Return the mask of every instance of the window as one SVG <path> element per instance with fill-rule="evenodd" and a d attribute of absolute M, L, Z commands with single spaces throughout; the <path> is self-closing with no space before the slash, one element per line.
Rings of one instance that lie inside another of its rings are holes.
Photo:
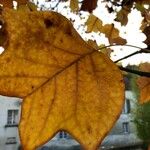
<path fill-rule="evenodd" d="M 67 138 L 67 133 L 63 131 L 60 131 L 59 134 L 59 138 Z"/>
<path fill-rule="evenodd" d="M 7 123 L 9 125 L 14 125 L 18 124 L 19 117 L 18 113 L 19 115 L 19 110 L 8 110 Z"/>
<path fill-rule="evenodd" d="M 123 133 L 129 133 L 129 122 L 124 122 L 123 125 Z"/>
<path fill-rule="evenodd" d="M 17 142 L 16 141 L 16 137 L 8 137 L 6 143 L 7 144 L 16 144 Z"/>
<path fill-rule="evenodd" d="M 126 99 L 123 110 L 123 113 L 127 113 L 126 114 L 130 113 L 131 108 L 130 104 L 130 100 L 128 99 Z"/>

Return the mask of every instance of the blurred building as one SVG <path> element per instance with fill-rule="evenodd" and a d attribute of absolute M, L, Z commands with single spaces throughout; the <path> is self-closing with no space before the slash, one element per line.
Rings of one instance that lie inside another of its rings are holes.
<path fill-rule="evenodd" d="M 126 96 L 126 98 L 125 103 L 123 108 L 122 113 L 120 116 L 120 117 L 109 134 L 104 140 L 102 144 L 102 148 L 110 149 L 115 148 L 115 149 L 117 148 L 126 147 L 128 149 L 127 147 L 137 147 L 141 145 L 142 145 L 142 141 L 137 137 L 136 132 L 136 127 L 134 123 L 134 117 L 133 115 L 136 108 L 136 100 L 134 94 L 130 90 L 126 90 L 125 94 Z"/>
<path fill-rule="evenodd" d="M 11 98 L 11 99 L 7 97 L 1 96 L 0 97 L 0 150 L 18 150 L 19 145 L 20 145 L 18 133 L 18 127 L 20 112 L 20 108 L 21 100 L 17 98 Z"/>

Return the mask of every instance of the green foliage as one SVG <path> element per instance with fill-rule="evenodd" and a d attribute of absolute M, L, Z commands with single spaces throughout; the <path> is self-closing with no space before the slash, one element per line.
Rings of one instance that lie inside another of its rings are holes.
<path fill-rule="evenodd" d="M 141 138 L 144 142 L 149 143 L 150 143 L 150 132 L 149 134 L 150 128 L 150 103 L 146 103 L 142 105 L 138 105 L 137 108 L 136 116 L 135 121 L 135 122 L 137 129 L 137 133 L 140 139 Z"/>
<path fill-rule="evenodd" d="M 150 128 L 150 102 L 148 103 L 143 104 L 139 104 L 138 100 L 140 95 L 139 94 L 139 89 L 137 85 L 137 84 L 136 80 L 137 82 L 138 75 L 128 74 L 127 77 L 128 77 L 130 81 L 130 85 L 131 89 L 134 93 L 134 95 L 137 100 L 135 103 L 136 108 L 133 111 L 134 122 L 136 127 L 137 132 L 137 136 L 141 139 L 143 140 L 143 141 L 146 145 L 150 143 L 150 132 L 149 134 Z M 136 66 L 129 66 L 129 68 L 134 70 L 138 70 L 138 67 Z"/>

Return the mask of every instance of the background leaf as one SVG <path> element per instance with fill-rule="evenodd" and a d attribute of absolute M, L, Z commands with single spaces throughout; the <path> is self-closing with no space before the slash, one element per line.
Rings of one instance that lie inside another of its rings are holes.
<path fill-rule="evenodd" d="M 87 26 L 87 31 L 85 32 L 93 32 L 91 31 L 95 32 L 99 32 L 97 31 L 101 30 L 102 26 L 102 21 L 94 15 L 92 14 L 91 14 L 86 22 L 85 26 L 86 24 Z"/>
<path fill-rule="evenodd" d="M 115 20 L 115 21 L 119 21 L 121 24 L 122 25 L 126 25 L 128 22 L 128 14 L 130 13 L 131 9 L 129 9 L 129 8 L 124 6 L 118 13 L 117 11 L 117 16 Z"/>
<path fill-rule="evenodd" d="M 1 0 L 0 3 L 1 5 L 2 3 L 3 7 L 5 7 L 12 8 L 13 6 L 13 0 Z M 29 0 L 16 0 L 16 1 L 19 7 L 19 5 L 26 5 L 28 1 Z"/>
<path fill-rule="evenodd" d="M 70 7 L 73 12 L 75 12 L 79 11 L 79 9 L 78 0 L 70 0 Z"/>
<path fill-rule="evenodd" d="M 126 40 L 120 37 L 119 34 L 119 30 L 114 27 L 114 24 L 107 24 L 103 25 L 102 21 L 97 17 L 92 14 L 91 14 L 87 20 L 86 23 L 87 27 L 87 31 L 85 32 L 97 32 L 99 31 L 101 33 L 105 34 L 105 35 L 108 39 L 110 43 L 111 44 L 115 43 L 123 45 L 124 44 L 126 44 Z"/>
<path fill-rule="evenodd" d="M 83 0 L 81 7 L 81 10 L 90 12 L 91 13 L 97 6 L 97 1 L 99 0 Z"/>
<path fill-rule="evenodd" d="M 150 100 L 150 78 L 146 77 L 139 77 L 137 81 L 138 87 L 139 85 L 140 93 L 140 100 L 139 98 L 140 103 L 142 103 L 149 102 Z M 140 64 L 140 70 L 143 71 L 150 72 L 150 64 L 148 63 L 142 63 L 144 64 Z"/>

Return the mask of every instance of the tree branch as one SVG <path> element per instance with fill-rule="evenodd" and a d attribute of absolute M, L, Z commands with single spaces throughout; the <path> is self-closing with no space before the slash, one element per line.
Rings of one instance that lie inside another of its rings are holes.
<path fill-rule="evenodd" d="M 134 55 L 142 53 L 150 53 L 150 50 L 146 49 L 142 49 L 139 51 L 137 51 L 126 56 L 119 59 L 113 62 L 116 63 L 120 61 L 128 58 Z"/>
<path fill-rule="evenodd" d="M 130 68 L 125 68 L 121 66 L 119 66 L 119 69 L 127 72 L 139 75 L 139 76 L 150 77 L 150 72 L 145 72 L 136 70 L 128 69 Z"/>
<path fill-rule="evenodd" d="M 139 53 L 150 53 L 150 49 L 138 47 L 139 46 L 129 45 L 124 45 L 116 44 L 114 45 L 110 45 L 99 48 L 98 50 L 103 50 L 101 49 L 109 48 L 115 46 L 124 46 L 133 47 L 138 49 L 142 49 L 140 50 L 135 52 L 119 59 L 113 62 L 116 63 L 127 58 Z M 121 67 L 123 66 L 118 66 L 120 70 L 121 70 L 131 73 L 136 74 L 140 76 L 150 77 L 150 72 L 144 72 L 142 71 L 134 70 L 127 68 Z"/>
<path fill-rule="evenodd" d="M 99 49 L 97 50 L 100 50 L 106 48 L 117 46 L 122 46 L 131 47 L 139 49 L 142 49 L 140 50 L 135 52 L 121 58 L 113 62 L 116 63 L 127 58 L 140 53 L 150 53 L 150 49 L 138 47 L 139 46 L 129 45 L 124 45 L 116 44 L 114 45 L 110 45 L 102 47 Z"/>

